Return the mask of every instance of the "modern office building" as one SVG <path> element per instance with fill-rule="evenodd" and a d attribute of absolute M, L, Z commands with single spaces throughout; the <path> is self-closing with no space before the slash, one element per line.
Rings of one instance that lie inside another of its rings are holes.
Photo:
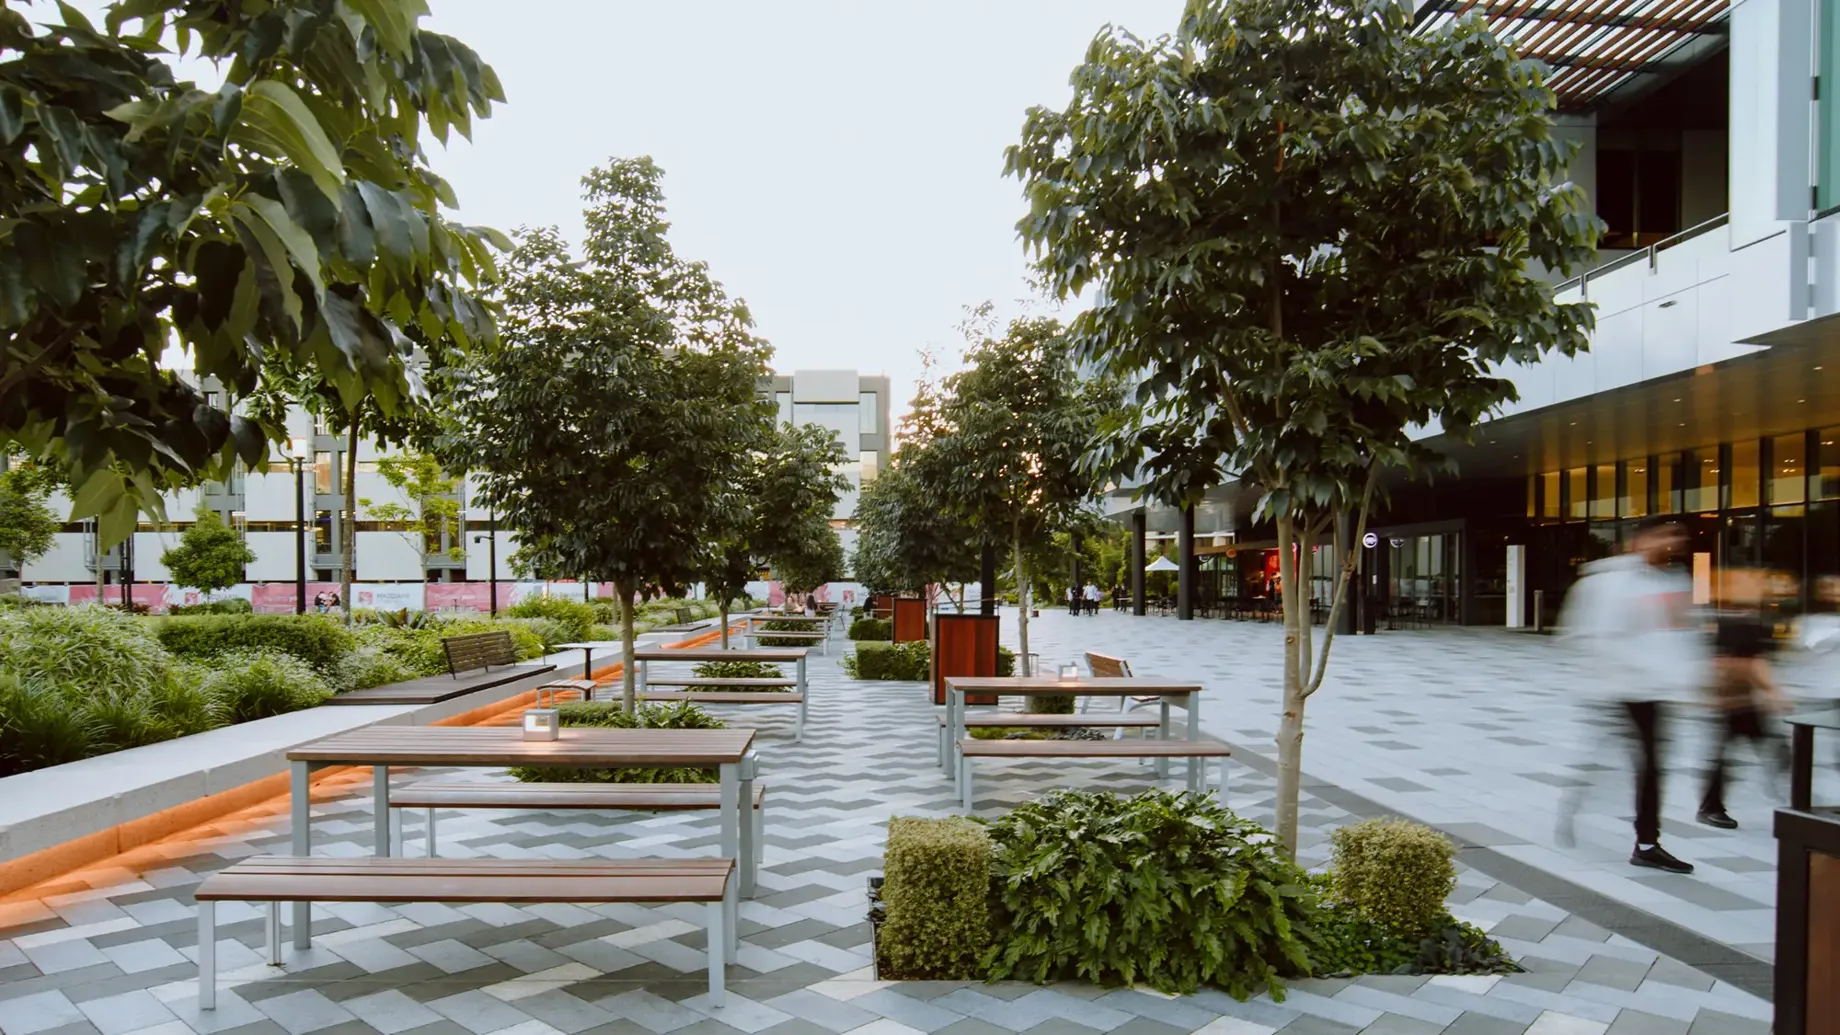
<path fill-rule="evenodd" d="M 823 425 L 839 437 L 846 455 L 853 458 L 838 467 L 852 485 L 839 501 L 833 515 L 833 526 L 838 529 L 847 554 L 854 550 L 854 519 L 857 493 L 889 462 L 891 451 L 890 379 L 883 375 L 863 375 L 853 370 L 797 370 L 790 374 L 776 374 L 764 390 L 770 392 L 781 422 Z"/>
<path fill-rule="evenodd" d="M 1793 577 L 1800 606 L 1833 610 L 1840 571 L 1840 12 L 1802 0 L 1713 0 L 1669 6 L 1638 0 L 1481 6 L 1465 0 L 1433 0 L 1420 8 L 1421 25 L 1432 26 L 1462 10 L 1481 9 L 1501 36 L 1549 65 L 1563 132 L 1582 145 L 1571 171 L 1607 227 L 1597 268 L 1555 287 L 1560 299 L 1595 302 L 1597 324 L 1588 353 L 1507 369 L 1522 397 L 1467 443 L 1427 436 L 1428 443 L 1456 458 L 1459 473 L 1430 485 L 1395 479 L 1372 527 L 1378 543 L 1363 551 L 1360 596 L 1381 622 L 1531 625 L 1553 619 L 1580 562 L 1615 551 L 1634 521 L 1651 514 L 1678 514 L 1691 530 L 1698 596 L 1712 600 L 1723 568 L 1765 566 Z M 1242 485 L 1219 489 L 1192 514 L 1194 605 L 1268 594 L 1277 566 L 1272 533 L 1248 520 L 1257 496 Z M 1131 505 L 1119 490 L 1111 509 L 1157 539 L 1178 539 L 1184 516 L 1167 507 Z"/>

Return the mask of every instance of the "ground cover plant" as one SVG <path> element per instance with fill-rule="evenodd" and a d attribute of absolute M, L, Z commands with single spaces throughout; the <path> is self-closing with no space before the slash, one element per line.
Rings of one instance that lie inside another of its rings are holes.
<path fill-rule="evenodd" d="M 599 727 L 629 729 L 717 729 L 725 727 L 724 722 L 690 703 L 644 705 L 629 713 L 619 701 L 593 702 L 566 702 L 559 706 L 560 722 L 565 727 Z M 516 779 L 526 782 L 663 783 L 713 783 L 719 780 L 719 771 L 713 768 L 632 768 L 610 769 L 542 767 L 513 767 L 508 771 Z"/>

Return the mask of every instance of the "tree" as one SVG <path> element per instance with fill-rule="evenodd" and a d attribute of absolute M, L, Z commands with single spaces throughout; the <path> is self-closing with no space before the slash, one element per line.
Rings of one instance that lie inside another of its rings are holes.
<path fill-rule="evenodd" d="M 988 327 L 965 354 L 970 367 L 947 378 L 940 416 L 944 430 L 926 449 L 923 483 L 937 488 L 934 498 L 945 500 L 987 541 L 1009 541 L 1019 591 L 1018 650 L 1027 658 L 1030 574 L 1029 553 L 1072 518 L 1099 488 L 1082 464 L 1099 412 L 1076 376 L 1069 343 L 1058 320 L 1038 317 L 1012 320 L 1001 338 L 990 337 Z M 988 316 L 988 304 L 974 311 L 973 321 Z"/>
<path fill-rule="evenodd" d="M 443 461 L 478 476 L 483 497 L 519 538 L 520 552 L 537 571 L 613 582 L 622 611 L 625 708 L 634 707 L 633 612 L 635 597 L 675 593 L 706 570 L 712 530 L 721 528 L 736 459 L 758 445 L 772 408 L 757 395 L 768 353 L 743 303 L 728 298 L 703 265 L 677 258 L 667 241 L 659 170 L 649 158 L 615 161 L 586 175 L 585 259 L 576 261 L 554 228 L 523 232 L 509 260 L 502 295 L 502 337 L 467 356 L 449 375 L 452 427 L 443 437 Z"/>
<path fill-rule="evenodd" d="M 849 482 L 836 469 L 848 459 L 834 431 L 816 424 L 772 426 L 770 414 L 760 429 L 764 444 L 741 458 L 738 475 L 721 490 L 724 503 L 711 530 L 702 580 L 708 593 L 720 603 L 723 647 L 728 646 L 728 612 L 730 603 L 741 596 L 747 583 L 757 579 L 762 565 L 787 561 L 797 564 L 816 538 L 811 531 L 813 522 L 826 525 Z"/>
<path fill-rule="evenodd" d="M 1211 486 L 1239 478 L 1262 491 L 1255 517 L 1276 525 L 1285 629 L 1277 836 L 1295 853 L 1305 700 L 1319 688 L 1380 472 L 1435 470 L 1441 459 L 1413 435 L 1425 426 L 1463 437 L 1516 394 L 1500 367 L 1582 349 L 1593 320 L 1587 303 L 1561 305 L 1530 270 L 1575 271 L 1592 257 L 1597 223 L 1565 172 L 1572 149 L 1552 136 L 1552 97 L 1537 66 L 1519 60 L 1473 16 L 1415 36 L 1410 4 L 1382 1 L 1191 0 L 1175 34 L 1146 42 L 1111 28 L 1100 33 L 1073 74 L 1074 98 L 1064 111 L 1032 109 L 1006 167 L 1023 181 L 1031 210 L 1018 226 L 1050 288 L 1065 297 L 1096 284 L 1100 298 L 1071 329 L 1080 356 L 1136 383 L 1130 414 L 1109 423 L 1099 456 L 1107 474 L 1138 476 L 1146 495 L 1192 504 Z M 1307 610 L 1313 550 L 1340 517 L 1353 528 L 1336 553 L 1342 568 L 1321 648 L 1314 648 Z"/>
<path fill-rule="evenodd" d="M 490 338 L 493 321 L 471 290 L 493 276 L 496 232 L 463 226 L 440 215 L 457 203 L 449 186 L 428 168 L 422 137 L 464 134 L 504 96 L 494 73 L 463 43 L 419 28 L 423 0 L 230 4 L 169 0 L 117 0 L 99 27 L 70 5 L 59 4 L 60 21 L 38 29 L 9 4 L 0 13 L 0 185 L 0 438 L 64 468 L 74 486 L 72 517 L 99 516 L 102 546 L 123 540 L 142 512 L 161 513 L 160 491 L 228 475 L 235 459 L 256 466 L 283 428 L 230 408 L 270 362 L 288 362 L 313 371 L 352 407 L 362 398 L 386 414 L 422 392 L 403 327 L 463 343 Z M 215 402 L 159 364 L 162 352 L 174 342 L 188 350 L 197 376 L 220 382 L 228 399 Z M 211 60 L 225 79 L 214 91 L 177 78 L 172 58 Z"/>
<path fill-rule="evenodd" d="M 827 519 L 809 518 L 792 541 L 784 545 L 769 560 L 773 576 L 780 581 L 787 594 L 797 596 L 806 594 L 827 583 L 840 580 L 845 576 L 845 557 L 840 538 Z"/>
<path fill-rule="evenodd" d="M 0 471 L 0 552 L 8 557 L 13 568 L 20 570 L 50 550 L 63 523 L 47 504 L 48 497 L 62 484 L 55 472 L 43 466 L 14 459 L 4 471 Z"/>
<path fill-rule="evenodd" d="M 461 505 L 456 495 L 461 479 L 446 474 L 435 457 L 424 453 L 411 452 L 380 458 L 377 462 L 379 474 L 401 494 L 404 502 L 374 502 L 366 497 L 357 500 L 372 520 L 401 526 L 399 532 L 421 557 L 424 566 L 429 555 L 442 552 L 443 538 L 451 544 L 444 553 L 455 560 L 464 558 L 463 535 L 460 521 Z M 355 466 L 348 455 L 348 464 Z"/>
<path fill-rule="evenodd" d="M 916 474 L 925 446 L 905 441 L 887 468 L 861 490 L 856 509 L 857 540 L 852 562 L 853 576 L 872 592 L 900 593 L 923 590 L 929 584 L 971 581 L 980 575 L 979 548 L 964 518 L 939 504 L 940 497 L 929 491 Z"/>
<path fill-rule="evenodd" d="M 211 592 L 232 587 L 244 581 L 246 566 L 256 560 L 256 556 L 241 534 L 226 525 L 216 510 L 201 504 L 197 509 L 195 523 L 182 534 L 179 544 L 163 552 L 161 560 L 176 584 Z"/>

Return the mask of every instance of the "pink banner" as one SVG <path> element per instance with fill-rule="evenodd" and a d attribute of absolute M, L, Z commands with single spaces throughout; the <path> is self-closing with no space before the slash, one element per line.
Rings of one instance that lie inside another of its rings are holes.
<path fill-rule="evenodd" d="M 480 582 L 464 583 L 429 583 L 425 588 L 427 609 L 432 611 L 455 610 L 469 610 L 484 613 L 489 610 L 490 598 L 490 585 Z M 509 607 L 512 602 L 514 584 L 500 583 L 497 588 L 500 610 Z"/>

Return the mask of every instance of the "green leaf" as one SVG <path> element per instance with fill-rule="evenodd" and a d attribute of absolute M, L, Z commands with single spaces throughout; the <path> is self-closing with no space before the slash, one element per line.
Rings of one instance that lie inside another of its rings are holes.
<path fill-rule="evenodd" d="M 295 267 L 307 274 L 314 288 L 316 298 L 324 296 L 325 286 L 321 273 L 319 251 L 310 234 L 295 222 L 281 202 L 251 192 L 239 200 L 238 205 L 251 212 L 282 242 Z M 239 213 L 239 218 L 248 218 L 244 213 Z"/>
<path fill-rule="evenodd" d="M 280 305 L 297 334 L 302 327 L 303 307 L 293 287 L 294 279 L 287 246 L 259 211 L 246 204 L 239 203 L 230 210 L 235 223 L 255 245 L 256 254 L 266 266 L 276 281 L 276 303 Z"/>
<path fill-rule="evenodd" d="M 345 178 L 338 150 L 327 136 L 311 111 L 291 87 L 277 80 L 261 79 L 250 85 L 243 96 L 239 121 L 259 138 L 279 146 L 287 158 L 311 177 L 316 185 L 336 204 Z"/>
<path fill-rule="evenodd" d="M 25 108 L 23 95 L 17 88 L 9 85 L 0 87 L 0 144 L 11 144 L 24 130 L 24 118 Z"/>

